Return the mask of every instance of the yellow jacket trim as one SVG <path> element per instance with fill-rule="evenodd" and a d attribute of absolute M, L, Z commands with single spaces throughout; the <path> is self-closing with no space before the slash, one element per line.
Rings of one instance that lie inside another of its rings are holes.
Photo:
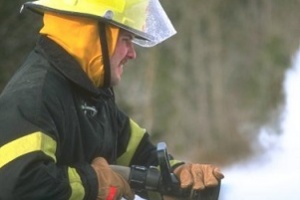
<path fill-rule="evenodd" d="M 173 167 L 178 164 L 181 163 L 183 164 L 185 162 L 178 160 L 170 160 L 169 162 L 171 167 Z"/>
<path fill-rule="evenodd" d="M 129 142 L 129 143 L 127 146 L 126 152 L 117 159 L 117 164 L 120 165 L 129 166 L 131 160 L 134 155 L 135 152 L 146 131 L 146 130 L 142 128 L 132 120 L 130 118 L 131 136 Z"/>
<path fill-rule="evenodd" d="M 69 180 L 72 191 L 71 195 L 70 200 L 84 199 L 85 193 L 85 191 L 80 177 L 75 168 L 73 168 L 69 167 L 68 170 Z"/>
<path fill-rule="evenodd" d="M 8 143 L 1 147 L 0 148 L 0 168 L 17 158 L 26 154 L 29 153 L 36 151 L 41 151 L 50 157 L 56 162 L 55 152 L 56 150 L 56 141 L 52 139 L 52 138 L 41 132 L 36 132 L 32 133 L 12 141 Z"/>

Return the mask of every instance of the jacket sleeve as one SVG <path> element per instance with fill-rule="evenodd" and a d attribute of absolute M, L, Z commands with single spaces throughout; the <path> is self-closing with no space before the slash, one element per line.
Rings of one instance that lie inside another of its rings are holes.
<path fill-rule="evenodd" d="M 127 166 L 134 165 L 151 166 L 149 165 L 155 166 L 158 162 L 155 153 L 156 149 L 149 139 L 149 136 L 145 129 L 141 128 L 138 124 L 128 117 L 122 113 L 123 117 L 123 124 L 121 125 L 122 129 L 121 135 L 119 138 L 119 146 L 124 147 L 121 148 L 122 152 L 118 152 L 119 156 L 117 160 L 117 164 Z"/>
<path fill-rule="evenodd" d="M 120 127 L 122 127 L 121 136 L 119 139 L 119 146 L 122 151 L 118 153 L 119 155 L 117 160 L 117 164 L 122 165 L 128 166 L 133 165 L 137 165 L 149 167 L 150 166 L 158 166 L 156 147 L 151 141 L 150 136 L 146 130 L 146 129 L 142 128 L 135 122 L 130 118 L 122 112 L 120 112 L 120 118 L 119 122 L 121 123 Z M 171 167 L 183 162 L 174 159 L 170 154 L 170 161 Z"/>
<path fill-rule="evenodd" d="M 57 163 L 57 152 L 59 152 L 59 146 L 60 136 L 57 132 L 56 120 L 61 120 L 50 111 L 49 105 L 42 104 L 41 99 L 38 95 L 32 94 L 25 88 L 20 87 L 20 90 L 5 92 L 0 99 L 0 172 L 0 199 L 10 200 L 15 199 L 21 200 L 24 199 L 53 199 L 57 200 L 72 199 L 96 199 L 98 185 L 95 173 L 88 163 L 76 163 L 71 166 L 62 166 Z"/>

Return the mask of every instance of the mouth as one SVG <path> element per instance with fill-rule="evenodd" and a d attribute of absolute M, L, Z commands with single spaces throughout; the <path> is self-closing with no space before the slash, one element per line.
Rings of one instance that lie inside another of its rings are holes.
<path fill-rule="evenodd" d="M 124 67 L 123 66 L 127 63 L 127 60 L 125 59 L 121 61 L 120 66 Z"/>

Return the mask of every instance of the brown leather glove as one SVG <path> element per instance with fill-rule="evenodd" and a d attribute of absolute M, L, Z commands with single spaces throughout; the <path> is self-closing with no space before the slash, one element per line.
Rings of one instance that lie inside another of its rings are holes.
<path fill-rule="evenodd" d="M 98 180 L 99 190 L 97 200 L 117 200 L 122 198 L 123 197 L 127 199 L 128 200 L 133 200 L 134 198 L 134 193 L 132 192 L 130 187 L 127 181 L 121 177 L 122 176 L 112 170 L 109 165 L 105 159 L 101 157 L 98 157 L 93 160 L 91 165 L 95 171 L 97 175 Z"/>
<path fill-rule="evenodd" d="M 218 185 L 220 180 L 224 178 L 224 176 L 217 167 L 207 164 L 196 164 L 189 163 L 178 166 L 176 169 L 175 167 L 174 173 L 179 179 L 181 183 L 181 188 L 187 188 L 191 187 L 192 190 L 201 190 L 205 188 L 206 187 L 213 187 Z"/>

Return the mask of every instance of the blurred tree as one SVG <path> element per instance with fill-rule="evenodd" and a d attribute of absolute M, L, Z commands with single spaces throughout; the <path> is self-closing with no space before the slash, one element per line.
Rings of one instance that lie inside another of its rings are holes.
<path fill-rule="evenodd" d="M 2 90 L 6 82 L 10 77 L 15 70 L 17 69 L 34 45 L 37 37 L 38 30 L 41 26 L 41 19 L 35 16 L 35 14 L 29 14 L 27 11 L 21 15 L 20 12 L 21 5 L 26 1 L 22 0 L 14 1 L 0 0 L 0 25 L 1 23 L 0 32 L 0 45 L 1 49 L 0 54 L 0 91 Z"/>

